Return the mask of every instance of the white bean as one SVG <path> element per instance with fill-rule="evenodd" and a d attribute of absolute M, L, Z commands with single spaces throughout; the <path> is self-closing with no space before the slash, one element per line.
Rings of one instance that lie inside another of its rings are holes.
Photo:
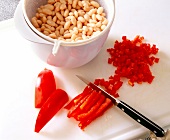
<path fill-rule="evenodd" d="M 78 16 L 78 21 L 82 22 L 83 24 L 85 21 L 85 20 L 81 15 L 79 18 Z"/>
<path fill-rule="evenodd" d="M 90 17 L 89 14 L 85 14 L 84 17 L 85 20 L 88 21 L 89 21 Z"/>
<path fill-rule="evenodd" d="M 75 34 L 79 34 L 77 33 L 79 32 L 77 27 L 74 27 L 73 29 L 73 33 Z"/>
<path fill-rule="evenodd" d="M 57 2 L 55 4 L 56 9 L 55 7 L 55 12 L 59 12 L 60 11 L 60 7 L 61 3 Z"/>
<path fill-rule="evenodd" d="M 71 22 L 69 21 L 67 21 L 64 26 L 64 29 L 67 30 L 71 27 L 70 26 Z"/>
<path fill-rule="evenodd" d="M 82 33 L 82 35 L 86 35 L 86 31 L 83 30 Z"/>
<path fill-rule="evenodd" d="M 65 35 L 64 33 L 64 38 L 71 38 L 72 34 L 70 33 L 66 33 Z"/>
<path fill-rule="evenodd" d="M 50 35 L 49 33 L 49 37 L 54 38 L 52 39 L 56 39 L 56 34 L 55 33 L 51 33 Z"/>
<path fill-rule="evenodd" d="M 66 4 L 66 1 L 64 0 L 60 0 L 60 3 L 65 4 Z"/>
<path fill-rule="evenodd" d="M 42 8 L 42 13 L 43 13 L 47 15 L 52 15 L 52 11 L 48 9 L 44 8 L 43 10 Z"/>
<path fill-rule="evenodd" d="M 69 11 L 72 9 L 72 4 L 68 4 L 68 7 L 67 7 Z"/>
<path fill-rule="evenodd" d="M 72 4 L 74 2 L 72 0 L 68 0 L 68 4 Z"/>
<path fill-rule="evenodd" d="M 55 31 L 56 37 L 57 38 L 60 34 L 59 30 L 57 30 Z"/>
<path fill-rule="evenodd" d="M 87 34 L 87 36 L 91 36 L 93 32 L 93 28 L 91 27 L 89 27 Z"/>
<path fill-rule="evenodd" d="M 88 27 L 87 26 L 83 26 L 83 30 L 87 32 L 88 31 Z"/>
<path fill-rule="evenodd" d="M 98 20 L 96 18 L 96 14 L 92 14 L 92 19 L 94 20 Z"/>
<path fill-rule="evenodd" d="M 69 16 L 73 16 L 75 14 L 73 12 L 69 12 Z"/>
<path fill-rule="evenodd" d="M 52 16 L 47 16 L 47 20 L 52 20 Z"/>
<path fill-rule="evenodd" d="M 51 4 L 47 4 L 44 6 L 47 10 L 48 9 L 52 11 L 54 10 L 54 6 Z"/>
<path fill-rule="evenodd" d="M 45 28 L 44 31 L 47 31 L 50 35 L 51 31 L 49 28 L 48 28 Z"/>
<path fill-rule="evenodd" d="M 54 4 L 55 2 L 55 0 L 48 0 L 49 5 L 50 4 Z"/>
<path fill-rule="evenodd" d="M 60 25 L 64 26 L 66 22 L 64 21 L 62 21 L 61 20 Z"/>
<path fill-rule="evenodd" d="M 42 25 L 42 21 L 41 20 L 37 20 L 38 25 L 42 26 L 40 25 Z"/>
<path fill-rule="evenodd" d="M 55 22 L 57 21 L 57 17 L 55 15 L 52 20 Z"/>
<path fill-rule="evenodd" d="M 32 18 L 32 23 L 35 28 L 39 28 L 39 24 L 37 22 L 37 18 L 35 17 Z"/>
<path fill-rule="evenodd" d="M 64 28 L 62 28 L 64 27 L 60 28 L 60 35 L 63 35 L 64 33 Z"/>
<path fill-rule="evenodd" d="M 83 7 L 82 1 L 78 1 L 78 6 Z"/>
<path fill-rule="evenodd" d="M 75 17 L 73 16 L 71 16 L 71 23 L 74 25 L 76 25 L 77 22 Z"/>
<path fill-rule="evenodd" d="M 101 27 L 102 23 L 101 22 L 97 22 L 96 25 L 96 27 Z"/>
<path fill-rule="evenodd" d="M 43 33 L 48 36 L 49 34 L 49 32 L 45 30 L 44 29 Z"/>
<path fill-rule="evenodd" d="M 87 13 L 91 16 L 97 12 L 97 9 L 92 9 Z"/>
<path fill-rule="evenodd" d="M 102 30 L 98 27 L 97 27 L 93 28 L 93 30 L 94 32 L 99 31 L 100 31 Z"/>
<path fill-rule="evenodd" d="M 56 25 L 54 21 L 52 20 L 47 20 L 47 24 L 51 26 L 55 26 Z"/>
<path fill-rule="evenodd" d="M 72 34 L 71 39 L 71 40 L 75 40 L 77 36 L 76 34 Z"/>
<path fill-rule="evenodd" d="M 97 14 L 96 16 L 97 20 L 101 21 L 103 18 L 101 15 Z"/>
<path fill-rule="evenodd" d="M 76 8 L 78 1 L 79 0 L 73 0 L 72 7 L 75 8 Z"/>
<path fill-rule="evenodd" d="M 98 8 L 100 6 L 99 3 L 96 2 L 96 1 L 92 1 L 89 3 L 92 3 L 90 4 L 96 8 Z"/>
<path fill-rule="evenodd" d="M 77 37 L 75 40 L 75 41 L 82 40 L 82 37 Z"/>
<path fill-rule="evenodd" d="M 101 28 L 101 30 L 104 30 L 106 27 L 106 25 L 102 25 Z"/>
<path fill-rule="evenodd" d="M 78 15 L 80 16 L 84 16 L 85 14 L 86 13 L 82 10 L 78 10 Z"/>
<path fill-rule="evenodd" d="M 59 20 L 62 21 L 64 20 L 63 16 L 59 13 L 57 11 L 56 15 Z"/>
<path fill-rule="evenodd" d="M 74 14 L 75 18 L 78 18 L 78 13 L 75 9 Z"/>
<path fill-rule="evenodd" d="M 105 17 L 102 23 L 102 24 L 107 25 L 108 23 L 108 21 Z"/>
<path fill-rule="evenodd" d="M 78 21 L 77 22 L 77 28 L 80 29 L 82 28 L 82 22 Z"/>
<path fill-rule="evenodd" d="M 103 13 L 104 10 L 103 7 L 99 7 L 97 10 L 97 14 L 99 14 L 99 15 Z"/>
<path fill-rule="evenodd" d="M 46 15 L 42 13 L 39 13 L 39 16 L 42 17 L 46 17 Z"/>
<path fill-rule="evenodd" d="M 60 10 L 63 10 L 67 8 L 66 6 L 67 5 L 62 3 L 60 6 Z"/>
<path fill-rule="evenodd" d="M 88 23 L 87 26 L 90 27 L 96 27 L 96 24 L 94 23 Z"/>

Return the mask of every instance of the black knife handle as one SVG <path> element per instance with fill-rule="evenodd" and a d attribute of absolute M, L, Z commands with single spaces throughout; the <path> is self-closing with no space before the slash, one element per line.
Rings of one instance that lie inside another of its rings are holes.
<path fill-rule="evenodd" d="M 134 109 L 122 101 L 120 101 L 117 105 L 119 108 L 132 118 L 136 121 L 142 125 L 147 128 L 154 133 L 156 133 L 154 134 L 158 137 L 163 137 L 165 135 L 165 131 L 159 126 L 150 120 Z"/>

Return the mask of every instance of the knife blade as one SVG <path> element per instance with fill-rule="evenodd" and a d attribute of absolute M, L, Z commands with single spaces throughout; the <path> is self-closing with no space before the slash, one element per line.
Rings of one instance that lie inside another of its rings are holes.
<path fill-rule="evenodd" d="M 137 122 L 142 125 L 146 128 L 153 132 L 157 137 L 164 137 L 165 133 L 165 131 L 158 125 L 140 113 L 130 106 L 124 102 L 120 100 L 119 100 L 113 96 L 111 95 L 103 89 L 100 87 L 89 81 L 83 77 L 79 75 L 75 75 L 86 84 L 92 88 L 93 89 L 97 91 L 101 91 L 102 94 L 106 97 L 110 99 L 113 103 L 115 105 L 129 116 Z"/>

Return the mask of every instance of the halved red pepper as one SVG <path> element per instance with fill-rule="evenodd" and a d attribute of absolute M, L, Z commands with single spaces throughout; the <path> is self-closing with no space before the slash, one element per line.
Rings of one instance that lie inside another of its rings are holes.
<path fill-rule="evenodd" d="M 68 95 L 64 90 L 60 89 L 56 89 L 46 101 L 42 106 L 40 110 L 36 120 L 35 129 L 34 131 L 38 133 L 52 118 L 68 101 L 69 100 Z"/>
<path fill-rule="evenodd" d="M 51 70 L 45 69 L 43 70 L 38 74 L 37 81 L 35 88 L 35 108 L 41 108 L 41 107 L 52 93 L 53 93 L 54 90 L 55 92 L 56 86 L 55 79 L 53 74 Z"/>

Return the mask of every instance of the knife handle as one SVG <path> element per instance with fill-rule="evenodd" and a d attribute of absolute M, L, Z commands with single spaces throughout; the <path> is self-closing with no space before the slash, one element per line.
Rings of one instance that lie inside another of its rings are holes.
<path fill-rule="evenodd" d="M 150 120 L 134 109 L 122 101 L 120 101 L 117 105 L 119 108 L 132 118 L 139 123 L 154 133 L 156 133 L 154 134 L 158 137 L 163 137 L 165 135 L 165 131 L 159 126 Z"/>

